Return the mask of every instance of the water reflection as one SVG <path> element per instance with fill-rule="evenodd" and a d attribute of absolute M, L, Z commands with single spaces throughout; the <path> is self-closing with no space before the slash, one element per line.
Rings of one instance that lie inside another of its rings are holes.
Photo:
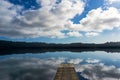
<path fill-rule="evenodd" d="M 56 71 L 56 67 L 57 68 L 55 64 L 53 65 L 51 64 L 54 63 L 54 61 L 47 60 L 47 61 L 36 59 L 10 59 L 8 60 L 4 60 L 0 61 L 0 66 L 1 64 L 0 69 L 0 73 L 1 77 L 0 75 L 0 80 L 52 80 Z M 53 62 L 51 63 L 49 62 Z"/>
<path fill-rule="evenodd" d="M 0 56 L 0 80 L 53 80 L 56 72 L 59 65 L 59 64 L 64 63 L 73 63 L 80 79 L 81 80 L 119 80 L 120 78 L 120 55 L 119 53 L 113 54 L 108 54 L 104 52 L 88 52 L 77 54 L 79 53 L 67 52 L 53 52 L 51 53 L 47 52 L 49 53 L 39 54 L 21 54 L 17 55 L 17 54 L 10 55 Z"/>

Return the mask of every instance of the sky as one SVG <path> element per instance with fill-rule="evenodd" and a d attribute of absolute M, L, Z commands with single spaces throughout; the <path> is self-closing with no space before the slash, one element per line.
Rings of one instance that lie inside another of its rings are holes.
<path fill-rule="evenodd" d="M 57 43 L 73 43 L 77 42 L 88 43 L 99 43 L 112 42 L 116 42 L 120 41 L 120 0 L 1 0 L 0 5 L 0 40 L 21 41 L 32 42 L 36 42 Z"/>

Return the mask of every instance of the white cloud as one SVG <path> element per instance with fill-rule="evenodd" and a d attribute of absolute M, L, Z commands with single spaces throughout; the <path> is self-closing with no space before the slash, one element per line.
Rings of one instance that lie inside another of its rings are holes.
<path fill-rule="evenodd" d="M 109 2 L 109 4 L 120 4 L 120 0 L 105 0 Z"/>
<path fill-rule="evenodd" d="M 88 32 L 85 34 L 87 37 L 94 36 L 98 36 L 99 34 L 100 33 L 92 32 Z"/>
<path fill-rule="evenodd" d="M 84 59 L 71 59 L 67 62 L 69 63 L 76 64 L 80 64 L 83 60 Z"/>
<path fill-rule="evenodd" d="M 100 7 L 99 8 L 91 10 L 92 11 L 89 11 L 85 18 L 84 17 L 81 21 L 80 19 L 80 24 L 73 24 L 72 20 L 71 22 L 70 20 L 66 26 L 67 29 L 70 30 L 77 31 L 81 31 L 85 32 L 85 35 L 88 36 L 97 36 L 102 32 L 105 30 L 113 30 L 115 28 L 119 28 L 120 26 L 120 22 L 119 24 L 120 20 L 120 12 L 117 8 L 111 7 L 110 7 L 105 10 Z"/>
<path fill-rule="evenodd" d="M 85 18 L 83 18 L 80 22 L 82 27 L 83 26 L 84 26 L 83 30 L 88 31 L 98 32 L 102 32 L 104 30 L 111 30 L 116 27 L 120 27 L 120 22 L 119 24 L 120 20 L 120 11 L 119 13 L 118 9 L 111 7 L 110 8 L 106 10 L 102 10 L 102 8 L 95 9 L 90 11 L 89 12 Z"/>
<path fill-rule="evenodd" d="M 99 63 L 101 61 L 97 59 L 87 59 L 86 62 L 89 63 Z"/>
<path fill-rule="evenodd" d="M 68 32 L 67 35 L 71 37 L 82 37 L 82 33 L 81 35 L 78 31 L 70 31 L 72 32 Z"/>
<path fill-rule="evenodd" d="M 0 25 L 0 34 L 1 36 L 18 37 L 40 37 L 42 36 L 55 38 L 54 37 L 62 38 L 66 37 L 65 33 L 60 32 L 66 29 L 65 25 L 69 23 L 67 22 L 75 16 L 75 15 L 80 14 L 83 12 L 85 4 L 82 0 L 62 0 L 61 3 L 57 4 L 56 5 L 56 0 L 37 0 L 38 3 L 41 4 L 42 7 L 36 10 L 28 10 L 24 11 L 22 15 L 18 15 L 17 11 L 13 7 L 13 10 L 9 10 L 9 8 L 17 5 L 14 5 L 6 1 L 2 0 L 2 3 L 0 3 L 1 9 L 3 9 L 0 13 L 1 14 L 4 14 L 2 19 L 0 18 L 1 23 L 2 25 Z M 5 21 L 7 20 L 8 22 Z M 2 17 L 1 15 L 0 16 L 1 17 Z M 3 23 L 5 23 L 4 25 Z"/>
<path fill-rule="evenodd" d="M 120 2 L 120 0 L 108 0 L 111 2 Z"/>
<path fill-rule="evenodd" d="M 120 9 L 120 0 L 105 0 L 105 4 L 108 8 L 110 6 L 115 7 L 119 9 Z"/>
<path fill-rule="evenodd" d="M 78 37 L 82 36 L 82 34 L 78 32 L 82 31 L 85 32 L 86 36 L 98 36 L 98 33 L 102 32 L 105 30 L 111 30 L 115 28 L 119 28 L 120 26 L 120 13 L 118 9 L 113 7 L 109 7 L 107 10 L 103 10 L 102 8 L 95 9 L 88 12 L 87 16 L 80 21 L 80 24 L 73 24 L 73 23 L 70 19 L 74 18 L 78 13 L 80 15 L 83 11 L 86 3 L 81 0 L 60 0 L 62 1 L 58 4 L 57 5 L 56 0 L 37 0 L 37 3 L 41 5 L 42 7 L 36 10 L 31 10 L 31 9 L 24 11 L 23 11 L 22 15 L 19 15 L 18 10 L 19 12 L 22 8 L 22 6 L 15 5 L 8 2 L 4 0 L 2 0 L 0 4 L 0 36 L 17 37 L 33 37 L 31 38 L 38 37 L 46 37 L 57 38 L 74 37 Z M 67 29 L 68 33 L 64 33 L 63 31 Z"/>
<path fill-rule="evenodd" d="M 23 8 L 21 6 L 15 5 L 12 4 L 6 1 L 2 0 L 1 0 L 0 5 L 0 30 L 7 29 L 9 27 L 11 26 L 9 25 L 13 25 L 11 24 L 12 20 L 19 14 L 17 12 L 21 10 Z M 12 28 L 13 27 L 11 27 L 11 28 Z"/>

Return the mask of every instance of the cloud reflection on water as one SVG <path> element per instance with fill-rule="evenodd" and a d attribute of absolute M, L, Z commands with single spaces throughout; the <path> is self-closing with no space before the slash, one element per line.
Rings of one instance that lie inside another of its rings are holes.
<path fill-rule="evenodd" d="M 15 59 L 17 58 L 2 60 L 0 62 L 0 80 L 53 80 L 56 72 L 59 65 L 59 64 L 64 63 L 74 63 L 76 71 L 79 73 L 80 72 L 79 76 L 82 76 L 90 80 L 116 80 L 120 79 L 120 68 L 116 68 L 116 67 L 112 65 L 110 66 L 108 66 L 102 63 L 98 60 L 94 60 L 93 58 L 94 65 L 93 63 L 92 65 L 92 59 L 89 61 L 91 61 L 90 63 L 88 60 L 78 59 L 80 58 L 72 59 L 68 59 L 63 57 L 62 59 L 61 57 L 56 59 L 55 58 L 45 59 L 32 58 L 26 59 Z M 88 62 L 89 63 L 81 64 L 83 61 L 88 61 Z"/>

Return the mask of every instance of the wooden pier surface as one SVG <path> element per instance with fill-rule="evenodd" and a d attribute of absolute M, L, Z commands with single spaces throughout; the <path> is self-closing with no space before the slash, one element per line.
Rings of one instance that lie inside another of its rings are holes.
<path fill-rule="evenodd" d="M 74 65 L 72 64 L 61 64 L 58 69 L 55 76 L 54 80 L 79 80 L 79 79 L 76 72 L 74 68 Z"/>

